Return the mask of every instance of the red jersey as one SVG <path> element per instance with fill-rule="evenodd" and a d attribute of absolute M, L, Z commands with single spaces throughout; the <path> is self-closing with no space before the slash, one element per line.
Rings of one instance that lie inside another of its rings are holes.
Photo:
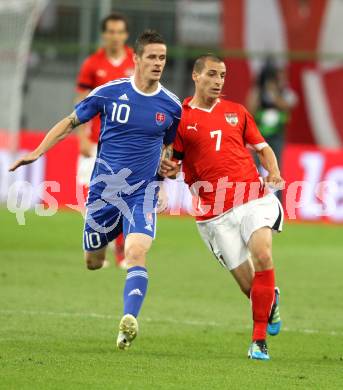
<path fill-rule="evenodd" d="M 102 48 L 98 49 L 95 53 L 86 58 L 81 67 L 77 80 L 77 91 L 81 92 L 85 90 L 91 90 L 110 81 L 120 78 L 129 77 L 133 74 L 134 69 L 133 54 L 133 50 L 126 46 L 125 49 L 126 54 L 125 58 L 118 63 L 116 61 L 112 61 L 108 58 L 104 49 Z M 90 137 L 90 141 L 97 143 L 98 141 L 100 129 L 100 118 L 96 117 L 92 121 Z"/>
<path fill-rule="evenodd" d="M 221 99 L 209 110 L 191 107 L 189 103 L 192 97 L 184 100 L 182 115 L 174 144 L 174 158 L 183 161 L 183 171 L 185 175 L 185 182 L 190 186 L 193 193 L 197 193 L 199 203 L 197 213 L 196 220 L 206 220 L 221 214 L 235 206 L 263 196 L 266 190 L 252 157 L 247 148 L 249 145 L 259 150 L 267 145 L 263 137 L 259 131 L 252 117 L 242 105 Z"/>

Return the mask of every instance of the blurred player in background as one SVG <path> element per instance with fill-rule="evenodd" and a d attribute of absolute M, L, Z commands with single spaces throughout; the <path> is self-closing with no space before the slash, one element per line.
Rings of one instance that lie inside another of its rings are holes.
<path fill-rule="evenodd" d="M 224 62 L 215 56 L 208 55 L 197 58 L 193 70 L 193 79 L 195 83 L 195 95 L 184 100 L 182 116 L 174 144 L 174 159 L 181 161 L 186 183 L 197 192 L 198 202 L 197 224 L 200 234 L 207 246 L 214 254 L 220 263 L 229 269 L 245 294 L 251 299 L 254 325 L 251 345 L 248 354 L 251 359 L 269 360 L 266 340 L 267 326 L 269 334 L 276 335 L 280 329 L 280 319 L 278 305 L 279 292 L 275 287 L 274 268 L 272 258 L 272 231 L 281 231 L 283 220 L 282 206 L 272 193 L 268 193 L 267 184 L 277 186 L 283 183 L 274 153 L 258 130 L 252 117 L 244 107 L 239 104 L 220 98 L 225 79 L 226 69 Z M 264 185 L 246 145 L 255 149 L 263 166 L 269 172 Z M 180 166 L 174 161 L 163 160 L 161 166 L 161 174 L 172 177 L 178 172 Z"/>
<path fill-rule="evenodd" d="M 155 236 L 157 192 L 156 181 L 162 151 L 173 142 L 181 114 L 181 104 L 177 97 L 159 83 L 166 61 L 166 43 L 156 31 L 146 30 L 137 40 L 135 46 L 135 68 L 133 77 L 110 82 L 93 90 L 84 100 L 77 105 L 73 113 L 59 122 L 51 129 L 37 149 L 16 161 L 10 169 L 12 172 L 20 166 L 32 163 L 70 133 L 78 125 L 89 121 L 100 113 L 102 125 L 98 146 L 97 158 L 92 175 L 88 199 L 84 233 L 84 242 L 85 258 L 88 269 L 93 270 L 101 268 L 105 259 L 107 245 L 123 231 L 125 238 L 125 257 L 128 264 L 127 276 L 124 291 L 124 315 L 120 321 L 117 345 L 119 349 L 127 349 L 138 332 L 137 317 L 146 294 L 148 282 L 148 275 L 146 267 L 146 257 Z"/>
<path fill-rule="evenodd" d="M 91 90 L 110 81 L 131 76 L 134 69 L 133 54 L 133 50 L 126 45 L 129 36 L 128 21 L 123 15 L 116 13 L 112 13 L 102 20 L 101 24 L 102 38 L 102 47 L 84 61 L 77 78 L 77 94 L 76 101 L 79 102 L 89 94 Z M 79 127 L 78 133 L 80 144 L 80 155 L 78 164 L 77 183 L 81 186 L 88 192 L 89 183 L 95 160 L 97 147 L 100 131 L 100 116 L 98 115 L 88 123 Z M 122 233 L 115 241 L 115 255 L 117 264 L 125 269 L 124 252 L 124 239 Z"/>

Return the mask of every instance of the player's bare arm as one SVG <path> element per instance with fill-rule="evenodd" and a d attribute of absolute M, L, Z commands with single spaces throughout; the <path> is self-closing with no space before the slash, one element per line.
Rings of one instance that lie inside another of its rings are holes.
<path fill-rule="evenodd" d="M 18 167 L 32 163 L 54 146 L 56 144 L 65 138 L 71 133 L 73 129 L 80 125 L 80 122 L 75 112 L 73 112 L 67 117 L 58 122 L 47 134 L 39 146 L 33 151 L 27 154 L 18 160 L 10 167 L 9 171 L 15 171 Z"/>
<path fill-rule="evenodd" d="M 164 145 L 163 148 L 161 160 L 162 160 L 166 159 L 171 160 L 171 159 L 173 155 L 173 145 L 171 144 L 169 145 Z"/>
<path fill-rule="evenodd" d="M 265 178 L 265 182 L 276 188 L 281 189 L 284 187 L 284 181 L 280 174 L 280 172 L 275 154 L 270 146 L 267 146 L 257 152 L 260 162 L 264 169 L 266 169 L 269 175 Z"/>
<path fill-rule="evenodd" d="M 162 173 L 161 168 L 162 168 L 162 164 L 164 160 L 171 160 L 173 153 L 173 146 L 172 144 L 170 145 L 163 145 L 162 153 L 161 154 L 160 163 L 159 174 L 161 174 L 161 176 L 164 176 L 160 173 Z"/>

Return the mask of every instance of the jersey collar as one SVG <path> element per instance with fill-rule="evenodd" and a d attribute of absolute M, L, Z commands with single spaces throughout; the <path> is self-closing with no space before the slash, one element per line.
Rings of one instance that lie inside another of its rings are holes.
<path fill-rule="evenodd" d="M 211 113 L 216 106 L 220 101 L 220 98 L 218 98 L 216 102 L 210 109 L 206 109 L 195 106 L 189 104 L 190 102 L 193 98 L 193 96 L 189 96 L 191 97 L 187 97 L 183 102 L 183 106 L 192 109 L 197 109 L 206 112 Z"/>
<path fill-rule="evenodd" d="M 161 85 L 162 84 L 158 83 L 158 87 L 157 87 L 156 91 L 155 91 L 151 93 L 144 93 L 143 91 L 139 90 L 137 86 L 135 84 L 134 80 L 134 76 L 131 76 L 130 79 L 131 84 L 134 91 L 141 95 L 146 96 L 154 96 L 161 92 Z"/>

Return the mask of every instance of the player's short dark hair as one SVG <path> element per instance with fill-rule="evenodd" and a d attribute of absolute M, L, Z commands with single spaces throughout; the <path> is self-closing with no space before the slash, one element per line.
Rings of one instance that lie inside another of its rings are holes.
<path fill-rule="evenodd" d="M 101 31 L 104 32 L 106 31 L 107 27 L 107 23 L 110 21 L 120 21 L 124 22 L 126 31 L 128 32 L 129 30 L 129 26 L 127 18 L 123 15 L 119 13 L 113 12 L 104 18 L 101 23 Z"/>
<path fill-rule="evenodd" d="M 166 45 L 166 43 L 164 39 L 160 33 L 155 30 L 147 29 L 146 31 L 145 29 L 137 39 L 135 43 L 134 48 L 135 53 L 139 56 L 141 56 L 144 50 L 144 47 L 149 44 L 162 44 Z"/>
<path fill-rule="evenodd" d="M 208 54 L 202 55 L 195 60 L 193 67 L 193 71 L 197 73 L 201 73 L 205 66 L 206 61 L 209 60 L 218 63 L 220 63 L 225 62 L 221 58 L 213 54 L 209 53 Z"/>

